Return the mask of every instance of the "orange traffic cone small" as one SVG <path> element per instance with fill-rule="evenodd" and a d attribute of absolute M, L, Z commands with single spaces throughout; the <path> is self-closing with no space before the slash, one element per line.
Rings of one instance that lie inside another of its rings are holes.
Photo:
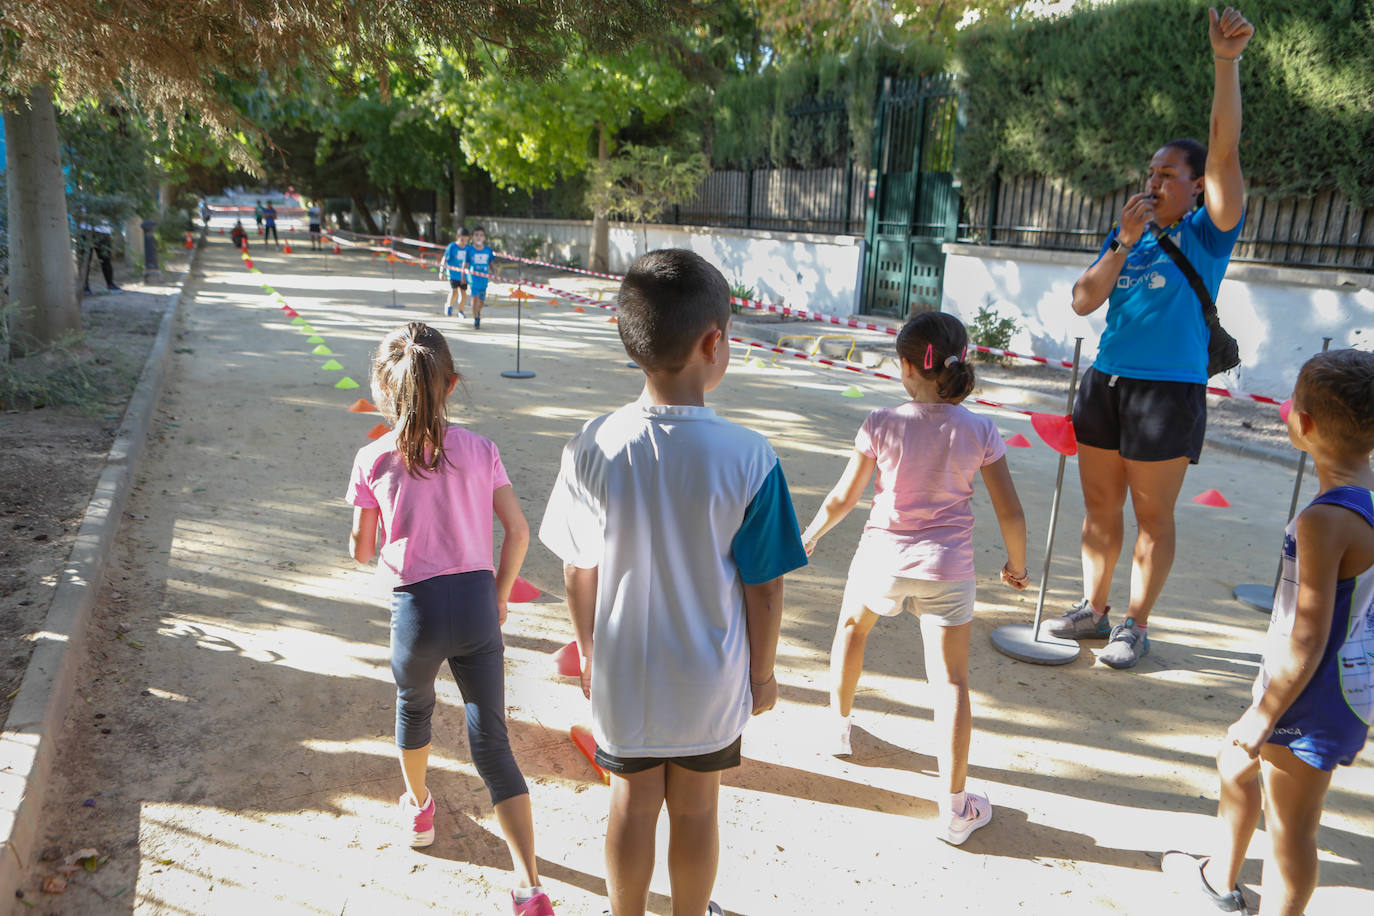
<path fill-rule="evenodd" d="M 184 247 L 187 249 L 194 249 L 194 243 L 192 233 L 188 231 L 185 234 L 185 240 Z"/>
<path fill-rule="evenodd" d="M 375 440 L 387 434 L 391 428 L 385 424 L 376 424 L 367 434 L 367 438 Z"/>
<path fill-rule="evenodd" d="M 338 243 L 336 242 L 333 247 L 333 253 L 337 255 L 337 254 L 341 254 L 341 249 Z"/>
<path fill-rule="evenodd" d="M 291 245 L 288 240 L 284 245 L 284 254 L 292 254 L 292 249 Z"/>

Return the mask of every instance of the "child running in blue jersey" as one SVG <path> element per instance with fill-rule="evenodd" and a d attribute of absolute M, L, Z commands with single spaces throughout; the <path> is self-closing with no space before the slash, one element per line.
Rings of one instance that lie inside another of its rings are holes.
<path fill-rule="evenodd" d="M 968 671 L 975 592 L 972 498 L 974 479 L 981 476 L 998 519 L 1008 558 L 1000 573 L 1003 582 L 1019 591 L 1029 585 L 1024 514 L 1006 462 L 1004 441 L 994 422 L 961 406 L 974 387 L 974 372 L 966 360 L 967 331 L 950 313 L 924 312 L 908 321 L 896 339 L 902 380 L 910 401 L 871 412 L 857 435 L 851 460 L 803 535 L 807 552 L 857 505 L 876 471 L 877 479 L 871 512 L 849 570 L 831 654 L 831 708 L 837 715 L 832 752 L 837 756 L 851 756 L 850 717 L 868 635 L 880 616 L 896 616 L 909 603 L 920 621 L 928 682 L 934 690 L 933 716 L 939 737 L 935 756 L 948 793 L 939 800 L 938 837 L 959 846 L 993 818 L 988 797 L 965 791 L 972 726 Z"/>
<path fill-rule="evenodd" d="M 361 563 L 377 555 L 377 580 L 389 589 L 391 670 L 397 686 L 396 738 L 406 790 L 398 804 L 408 845 L 425 848 L 434 842 L 436 803 L 426 784 L 437 674 L 447 661 L 465 703 L 469 754 L 487 789 L 519 881 L 510 898 L 515 916 L 554 916 L 552 904 L 539 885 L 529 792 L 510 748 L 505 718 L 503 625 L 508 599 L 528 546 L 529 530 L 495 445 L 483 437 L 447 422 L 446 401 L 460 378 L 443 335 L 421 322 L 412 322 L 390 332 L 377 348 L 372 367 L 372 394 L 394 429 L 356 453 L 346 498 L 355 508 L 350 538 L 351 554 Z M 505 531 L 498 564 L 493 571 L 493 513 Z"/>
<path fill-rule="evenodd" d="M 1263 874 L 1262 914 L 1302 915 L 1318 883 L 1317 833 L 1325 797 L 1335 767 L 1350 765 L 1366 741 L 1374 710 L 1374 476 L 1370 461 L 1374 445 L 1374 354 L 1350 349 L 1318 354 L 1301 367 L 1286 424 L 1291 442 L 1313 458 L 1320 493 L 1287 527 L 1283 544 L 1282 571 L 1251 705 L 1229 729 L 1217 761 L 1221 787 L 1218 818 L 1223 837 L 1214 855 L 1192 861 L 1202 893 L 1224 912 L 1250 913 L 1237 880 L 1263 809 L 1273 848 Z"/>
<path fill-rule="evenodd" d="M 492 269 L 493 249 L 486 244 L 486 234 L 483 227 L 477 225 L 472 232 L 472 241 L 467 253 L 471 289 L 469 298 L 472 305 L 474 329 L 480 329 L 481 313 L 485 303 L 485 296 Z"/>
<path fill-rule="evenodd" d="M 456 298 L 459 318 L 465 317 L 468 283 L 466 271 L 469 249 L 469 235 L 466 227 L 460 227 L 457 232 L 455 241 L 449 243 L 442 257 L 442 265 L 450 285 L 450 289 L 444 311 L 445 316 L 452 316 Z"/>

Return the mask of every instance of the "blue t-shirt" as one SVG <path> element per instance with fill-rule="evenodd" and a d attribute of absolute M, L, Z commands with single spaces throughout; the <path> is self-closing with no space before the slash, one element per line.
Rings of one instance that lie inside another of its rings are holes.
<path fill-rule="evenodd" d="M 469 245 L 467 251 L 468 262 L 471 272 L 471 281 L 475 289 L 484 289 L 490 277 L 492 260 L 494 255 L 493 249 L 489 246 L 479 248 Z"/>
<path fill-rule="evenodd" d="M 445 250 L 442 261 L 448 270 L 448 276 L 450 280 L 462 280 L 467 262 L 467 257 L 471 246 L 461 246 L 455 241 L 449 243 Z"/>
<path fill-rule="evenodd" d="M 1198 297 L 1179 268 L 1159 246 L 1153 235 L 1146 231 L 1131 250 L 1110 297 L 1106 321 L 1094 367 L 1104 374 L 1147 380 L 1206 383 L 1209 334 Z M 1197 208 L 1168 230 L 1168 235 L 1197 271 L 1215 301 L 1243 220 L 1227 233 L 1217 229 L 1204 208 Z M 1118 230 L 1112 230 L 1099 252 L 1099 261 Z"/>

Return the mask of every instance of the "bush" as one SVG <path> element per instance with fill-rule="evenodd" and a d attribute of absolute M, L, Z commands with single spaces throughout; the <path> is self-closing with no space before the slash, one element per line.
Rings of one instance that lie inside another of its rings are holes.
<path fill-rule="evenodd" d="M 1015 318 L 1002 318 L 990 302 L 985 302 L 979 309 L 975 318 L 968 326 L 969 337 L 972 344 L 1003 350 L 1008 349 L 1012 339 L 1017 330 Z M 1006 358 L 975 351 L 973 355 L 975 360 L 1003 364 L 1010 362 Z"/>
<path fill-rule="evenodd" d="M 1169 139 L 1186 135 L 1206 140 L 1213 83 L 1206 0 L 1135 0 L 1129 3 L 1078 5 L 1069 13 L 1051 18 L 992 22 L 962 32 L 955 57 L 968 92 L 967 128 L 961 139 L 959 173 L 967 191 L 982 188 L 996 175 L 1042 175 L 1064 179 L 1075 189 L 1096 197 L 1140 178 L 1151 153 Z M 1363 207 L 1374 202 L 1374 51 L 1374 5 L 1364 0 L 1250 0 L 1242 9 L 1257 28 L 1241 69 L 1244 121 L 1241 158 L 1252 190 L 1280 196 L 1303 195 L 1334 186 Z"/>
<path fill-rule="evenodd" d="M 747 286 L 741 281 L 730 282 L 730 294 L 732 299 L 753 300 L 756 298 L 756 291 L 754 286 Z M 731 306 L 731 311 L 737 314 L 741 312 L 744 307 L 732 301 Z"/>

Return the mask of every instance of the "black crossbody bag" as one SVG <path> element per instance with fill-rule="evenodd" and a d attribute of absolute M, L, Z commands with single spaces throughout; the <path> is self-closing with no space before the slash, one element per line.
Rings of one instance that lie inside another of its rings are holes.
<path fill-rule="evenodd" d="M 1207 374 L 1209 378 L 1237 366 L 1241 363 L 1237 342 L 1220 324 L 1216 306 L 1204 282 L 1194 267 L 1163 229 L 1154 226 L 1152 231 L 1159 246 L 1182 272 L 1200 301 L 1202 311 L 1209 333 Z"/>

